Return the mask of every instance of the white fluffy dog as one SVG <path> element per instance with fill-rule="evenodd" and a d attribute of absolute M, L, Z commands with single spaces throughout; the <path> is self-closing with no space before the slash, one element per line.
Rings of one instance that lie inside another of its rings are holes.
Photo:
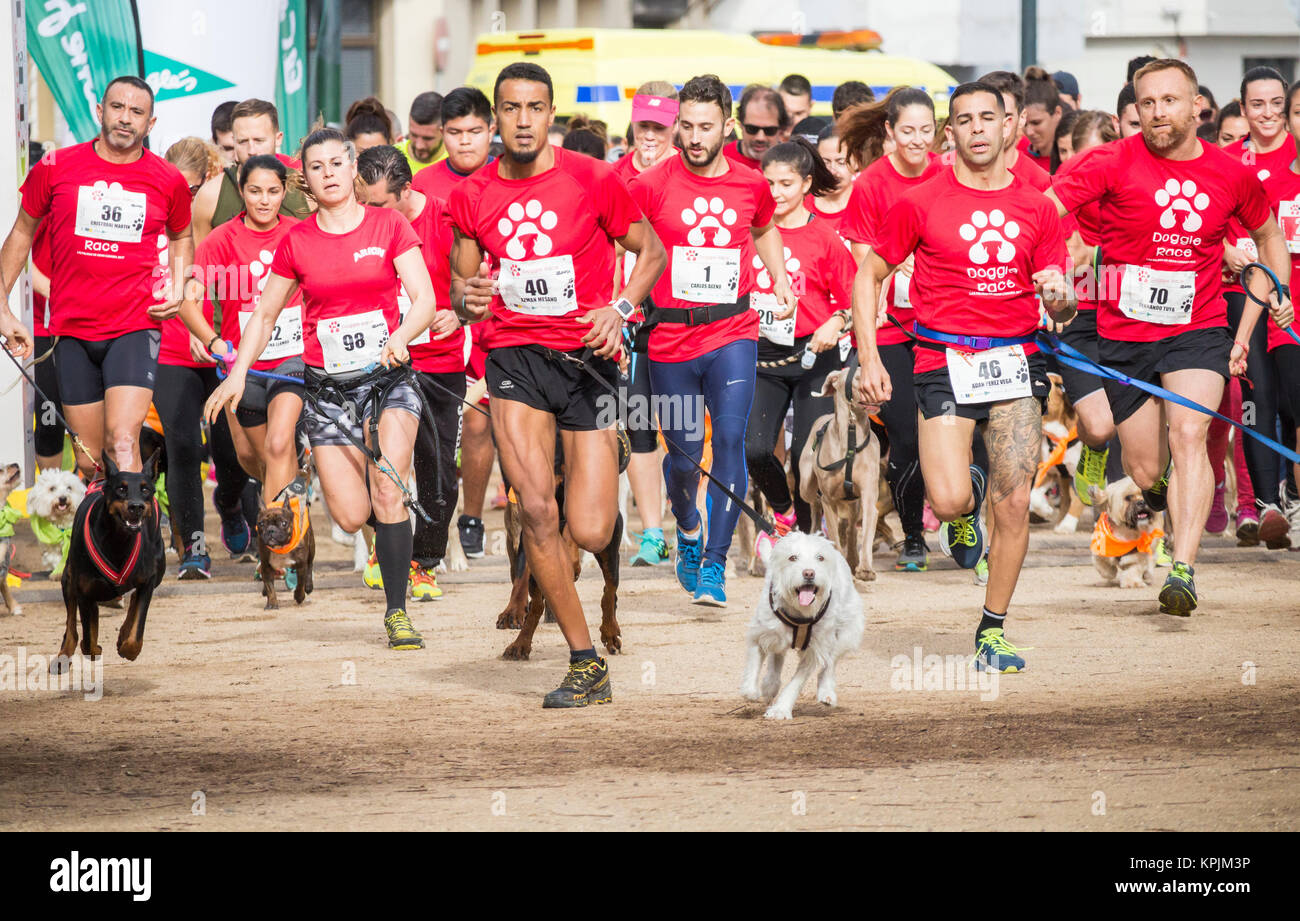
<path fill-rule="evenodd" d="M 834 670 L 842 655 L 859 647 L 864 631 L 863 603 L 854 586 L 853 576 L 845 559 L 826 538 L 795 531 L 786 535 L 773 546 L 766 561 L 767 572 L 763 593 L 746 635 L 747 657 L 740 695 L 749 701 L 773 701 L 764 715 L 769 719 L 792 719 L 792 708 L 808 678 L 820 666 L 816 699 L 829 706 L 837 705 Z M 782 688 L 780 683 L 785 654 L 791 648 L 801 651 L 798 666 L 790 681 Z M 765 659 L 767 667 L 759 683 Z"/>
<path fill-rule="evenodd" d="M 27 515 L 34 523 L 33 529 L 45 548 L 42 555 L 42 564 L 57 574 L 62 572 L 64 542 L 53 531 L 63 532 L 71 530 L 77 507 L 84 498 L 86 489 L 80 478 L 74 472 L 59 470 L 44 470 L 39 474 L 27 495 L 26 504 Z M 41 528 L 41 522 L 48 524 Z"/>

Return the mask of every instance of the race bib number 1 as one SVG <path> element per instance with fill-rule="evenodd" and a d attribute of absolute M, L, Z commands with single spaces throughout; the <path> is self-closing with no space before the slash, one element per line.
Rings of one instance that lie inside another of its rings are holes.
<path fill-rule="evenodd" d="M 1192 271 L 1166 271 L 1127 264 L 1123 274 L 1118 305 L 1121 312 L 1130 319 L 1165 325 L 1185 325 L 1191 322 L 1196 290 L 1196 274 Z"/>
<path fill-rule="evenodd" d="M 137 243 L 141 242 L 146 212 L 146 194 L 127 191 L 114 184 L 112 188 L 101 185 L 79 187 L 75 227 L 75 235 L 107 241 Z"/>
<path fill-rule="evenodd" d="M 947 348 L 946 355 L 950 379 L 956 401 L 960 404 L 979 404 L 1032 396 L 1027 357 L 1021 344 L 969 353 Z"/>
<path fill-rule="evenodd" d="M 321 345 L 325 372 L 330 374 L 345 373 L 362 369 L 377 363 L 390 332 L 382 311 L 374 310 L 360 315 L 340 317 L 317 321 L 317 338 Z"/>
<path fill-rule="evenodd" d="M 673 298 L 696 303 L 719 304 L 734 303 L 738 297 L 740 266 L 740 249 L 673 246 L 671 273 Z"/>
<path fill-rule="evenodd" d="M 751 307 L 758 313 L 760 328 L 760 334 L 771 343 L 782 346 L 793 347 L 797 310 L 787 320 L 776 319 L 775 315 L 781 306 L 773 294 L 755 291 L 750 294 Z"/>
<path fill-rule="evenodd" d="M 280 313 L 271 337 L 258 360 L 277 361 L 303 354 L 303 333 L 300 306 L 284 308 Z M 253 315 L 253 311 L 240 311 L 238 317 L 241 337 L 242 341 L 247 324 Z"/>

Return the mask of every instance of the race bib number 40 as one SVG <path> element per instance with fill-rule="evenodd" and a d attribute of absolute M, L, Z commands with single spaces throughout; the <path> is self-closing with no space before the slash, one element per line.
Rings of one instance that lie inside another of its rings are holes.
<path fill-rule="evenodd" d="M 114 242 L 139 243 L 142 238 L 146 212 L 146 194 L 126 191 L 115 183 L 112 187 L 101 184 L 80 187 L 78 193 L 75 233 L 79 236 Z"/>
<path fill-rule="evenodd" d="M 376 310 L 359 315 L 340 317 L 317 321 L 317 337 L 321 346 L 325 372 L 330 374 L 345 373 L 362 369 L 377 363 L 390 332 L 382 311 Z"/>
<path fill-rule="evenodd" d="M 1122 279 L 1118 304 L 1120 311 L 1130 319 L 1165 325 L 1185 325 L 1191 322 L 1196 290 L 1196 275 L 1194 271 L 1164 271 L 1129 264 L 1125 268 Z"/>
<path fill-rule="evenodd" d="M 738 297 L 740 266 L 740 249 L 674 246 L 672 257 L 672 292 L 674 298 L 695 303 L 714 304 L 734 303 Z"/>
<path fill-rule="evenodd" d="M 303 354 L 303 332 L 300 306 L 285 307 L 280 313 L 270 339 L 259 360 L 277 361 Z M 242 341 L 247 324 L 253 315 L 253 311 L 241 311 L 238 316 L 241 337 Z"/>
<path fill-rule="evenodd" d="M 540 316 L 562 316 L 577 309 L 575 272 L 571 255 L 564 255 L 547 258 L 522 261 L 502 259 L 498 282 L 498 292 L 507 308 L 516 312 Z"/>
<path fill-rule="evenodd" d="M 1027 356 L 1022 345 L 1013 345 L 972 353 L 967 353 L 947 348 L 946 355 L 950 379 L 956 401 L 960 404 L 979 404 L 1032 396 Z"/>
<path fill-rule="evenodd" d="M 793 346 L 797 311 L 786 319 L 776 319 L 776 314 L 781 306 L 773 294 L 755 291 L 750 294 L 751 307 L 758 313 L 760 334 L 772 344 L 784 346 Z"/>

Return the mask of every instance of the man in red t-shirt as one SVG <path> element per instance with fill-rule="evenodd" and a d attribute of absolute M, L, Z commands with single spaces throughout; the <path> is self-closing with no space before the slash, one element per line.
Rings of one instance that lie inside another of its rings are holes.
<path fill-rule="evenodd" d="M 736 120 L 733 124 L 741 130 L 741 137 L 722 148 L 727 159 L 734 163 L 762 173 L 761 160 L 767 150 L 786 139 L 792 126 L 781 95 L 771 88 L 760 84 L 752 84 L 746 87 L 736 108 Z"/>
<path fill-rule="evenodd" d="M 594 650 L 559 527 L 553 470 L 558 427 L 565 465 L 565 519 L 570 537 L 582 548 L 600 553 L 621 535 L 617 503 L 618 463 L 615 386 L 624 322 L 650 291 L 666 261 L 662 246 L 617 176 L 605 162 L 550 146 L 547 138 L 555 113 L 552 79 L 541 66 L 518 62 L 500 71 L 494 86 L 495 112 L 505 150 L 503 157 L 460 183 L 452 192 L 450 207 L 455 237 L 451 259 L 453 305 L 464 321 L 489 323 L 484 340 L 493 429 L 504 474 L 519 497 L 525 557 L 571 648 L 569 672 L 560 687 L 545 697 L 544 707 L 577 707 L 611 700 L 608 664 Z M 614 243 L 639 256 L 622 298 L 613 303 Z"/>
<path fill-rule="evenodd" d="M 1077 167 L 1058 180 L 1050 194 L 1063 214 L 1097 201 L 1101 220 L 1097 317 L 1100 362 L 1135 379 L 1154 383 L 1206 407 L 1219 406 L 1227 376 L 1244 373 L 1250 337 L 1263 309 L 1248 302 L 1234 336 L 1228 327 L 1220 274 L 1224 240 L 1233 217 L 1247 229 L 1265 263 L 1281 278 L 1289 277 L 1288 249 L 1257 177 L 1242 164 L 1196 136 L 1198 84 L 1193 70 L 1180 60 L 1152 61 L 1133 79 L 1142 133 L 1086 152 Z M 1159 595 L 1163 612 L 1187 617 L 1197 604 L 1192 572 L 1215 486 L 1205 447 L 1210 416 L 1173 403 L 1150 399 L 1144 391 L 1107 381 L 1107 390 L 1122 446 L 1125 469 L 1143 490 L 1150 508 L 1171 510 L 1175 563 Z M 1280 326 L 1289 325 L 1293 316 L 1287 291 L 1271 310 Z M 1263 299 L 1266 282 L 1257 274 L 1258 295 Z"/>
<path fill-rule="evenodd" d="M 1004 622 L 1029 542 L 1028 501 L 1042 443 L 1041 414 L 1050 391 L 1045 360 L 1033 343 L 1039 316 L 1037 297 L 1055 321 L 1068 324 L 1078 309 L 1073 292 L 1061 273 L 1068 260 L 1062 224 L 1048 199 L 1006 168 L 1003 152 L 1008 117 L 1000 92 L 985 83 L 968 83 L 953 91 L 947 131 L 957 151 L 956 165 L 904 194 L 886 217 L 860 270 L 866 285 L 855 285 L 854 316 L 860 366 L 854 395 L 864 402 L 883 403 L 892 395 L 892 383 L 877 350 L 878 281 L 911 255 L 916 255 L 911 290 L 918 344 L 914 373 L 921 469 L 933 511 L 942 520 L 941 547 L 963 568 L 974 568 L 985 553 L 979 511 L 987 488 L 997 540 L 990 546 L 985 604 L 976 633 L 977 665 L 998 672 L 1022 671 L 1025 661 L 1003 635 Z M 983 424 L 990 465 L 988 474 L 970 461 L 975 424 Z"/>
<path fill-rule="evenodd" d="M 177 315 L 182 298 L 181 285 L 159 284 L 164 272 L 179 280 L 189 276 L 194 252 L 188 184 L 177 169 L 142 146 L 155 121 L 153 91 L 138 77 L 119 77 L 110 82 L 97 109 L 102 131 L 94 140 L 49 154 L 33 167 L 22 187 L 22 205 L 0 255 L 6 294 L 24 268 L 38 227 L 49 221 L 51 265 L 50 332 L 60 338 L 54 355 L 64 416 L 87 449 L 77 451 L 77 464 L 87 477 L 92 476 L 106 452 L 122 470 L 139 472 L 138 438 L 153 396 L 161 335 L 160 321 Z M 8 310 L 7 301 L 0 308 L 0 333 L 20 358 L 32 348 L 30 334 Z M 159 266 L 159 251 L 168 247 L 170 265 Z"/>
<path fill-rule="evenodd" d="M 1045 191 L 1050 187 L 1051 179 L 1046 169 L 1032 156 L 1027 152 L 1028 142 L 1022 133 L 1025 103 L 1025 83 L 1020 75 L 1006 71 L 993 71 L 979 78 L 979 82 L 992 86 L 1000 91 L 1005 108 L 1011 117 L 1009 137 L 1004 140 L 1003 148 L 1006 168 L 1021 178 L 1029 182 L 1040 191 Z"/>

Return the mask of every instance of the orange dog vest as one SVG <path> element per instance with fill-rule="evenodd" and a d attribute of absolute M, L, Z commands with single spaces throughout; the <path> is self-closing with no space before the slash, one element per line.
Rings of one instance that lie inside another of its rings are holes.
<path fill-rule="evenodd" d="M 1158 528 L 1146 533 L 1140 533 L 1136 540 L 1126 540 L 1119 538 L 1114 534 L 1112 525 L 1107 514 L 1103 513 L 1099 516 L 1092 536 L 1090 546 L 1092 553 L 1098 556 L 1113 558 L 1120 557 L 1136 550 L 1141 553 L 1149 553 L 1156 541 L 1164 536 L 1164 532 Z"/>

